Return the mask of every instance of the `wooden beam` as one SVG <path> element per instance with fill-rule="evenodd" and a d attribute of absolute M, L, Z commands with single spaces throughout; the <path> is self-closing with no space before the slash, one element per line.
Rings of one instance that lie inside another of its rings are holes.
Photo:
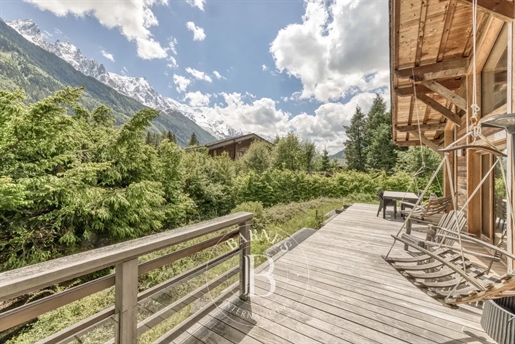
<path fill-rule="evenodd" d="M 422 133 L 421 137 L 417 131 L 412 131 L 411 134 L 421 141 L 422 141 L 422 143 L 436 152 L 442 156 L 445 154 L 439 151 L 439 146 L 427 138 L 425 137 L 423 133 Z"/>
<path fill-rule="evenodd" d="M 427 65 L 419 66 L 412 68 L 400 69 L 395 71 L 395 75 L 400 78 L 411 78 L 414 74 L 416 78 L 417 77 L 421 77 L 426 80 L 431 79 L 435 79 L 445 77 L 450 77 L 466 75 L 467 69 L 469 62 L 468 58 L 461 58 L 457 59 L 448 60 Z"/>
<path fill-rule="evenodd" d="M 443 60 L 448 39 L 451 27 L 454 14 L 457 4 L 457 0 L 450 0 L 447 8 L 445 20 L 439 49 L 437 57 L 437 62 L 441 62 Z"/>
<path fill-rule="evenodd" d="M 477 0 L 478 9 L 479 9 L 494 16 L 507 22 L 513 21 L 515 18 L 515 5 L 513 2 L 504 0 Z M 460 0 L 460 2 L 471 5 L 473 0 Z"/>
<path fill-rule="evenodd" d="M 483 69 L 495 43 L 505 23 L 490 16 L 488 20 L 485 24 L 485 26 L 483 30 L 480 34 L 477 39 L 476 50 L 476 70 L 478 73 Z M 473 72 L 473 63 L 471 62 L 468 68 L 467 75 L 472 74 Z M 471 51 L 471 58 L 473 58 L 473 54 Z"/>
<path fill-rule="evenodd" d="M 433 99 L 424 94 L 417 94 L 417 98 L 426 104 L 440 113 L 445 117 L 459 126 L 461 125 L 461 121 L 459 116 L 444 106 Z"/>
<path fill-rule="evenodd" d="M 420 124 L 420 127 L 421 131 L 432 131 L 445 129 L 446 123 L 437 123 L 435 124 Z M 418 127 L 417 123 L 412 125 L 397 125 L 396 124 L 395 129 L 400 132 L 405 132 L 418 131 Z"/>
<path fill-rule="evenodd" d="M 399 146 L 404 147 L 418 146 L 419 145 L 419 141 L 407 141 L 401 140 L 403 141 L 395 141 L 394 143 Z"/>
<path fill-rule="evenodd" d="M 467 110 L 467 100 L 462 97 L 458 95 L 444 86 L 433 80 L 429 80 L 427 81 L 422 81 L 422 85 L 440 95 L 463 110 Z"/>
<path fill-rule="evenodd" d="M 454 176 L 455 170 L 454 166 L 455 162 L 454 161 L 455 153 L 453 152 L 448 155 L 449 160 L 449 164 L 450 176 L 447 168 L 443 168 L 444 176 L 444 182 L 443 180 L 444 188 L 444 196 L 452 196 L 451 187 L 451 183 L 456 186 L 455 179 L 455 174 Z M 444 143 L 443 143 L 445 147 L 449 146 L 455 140 L 454 135 L 454 128 L 452 122 L 449 121 L 445 127 L 444 136 Z"/>
<path fill-rule="evenodd" d="M 422 0 L 421 3 L 421 7 L 419 27 L 418 34 L 416 51 L 415 66 L 419 66 L 421 61 L 423 44 L 424 43 L 425 27 L 426 22 L 427 18 L 427 14 L 428 10 L 429 0 Z"/>
<path fill-rule="evenodd" d="M 414 95 L 411 95 L 410 100 L 410 107 L 409 112 L 407 125 L 411 125 L 412 124 L 413 110 L 414 112 L 415 99 Z M 409 132 L 407 132 L 406 135 L 406 141 L 410 140 L 409 139 Z"/>
<path fill-rule="evenodd" d="M 449 79 L 438 82 L 443 86 L 450 90 L 456 90 L 463 86 L 463 81 L 460 77 L 456 79 Z M 402 96 L 410 96 L 414 94 L 413 87 L 411 86 L 407 87 L 406 86 L 400 87 L 394 90 L 397 95 Z M 416 84 L 416 93 L 434 93 L 434 91 L 428 88 L 421 84 Z"/>

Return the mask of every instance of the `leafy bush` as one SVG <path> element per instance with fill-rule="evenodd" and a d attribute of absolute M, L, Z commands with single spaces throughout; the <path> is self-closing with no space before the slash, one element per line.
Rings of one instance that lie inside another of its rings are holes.
<path fill-rule="evenodd" d="M 232 213 L 245 212 L 249 212 L 254 214 L 252 222 L 252 228 L 258 230 L 262 229 L 266 226 L 268 222 L 265 213 L 264 208 L 261 202 L 244 202 L 235 207 L 231 212 Z"/>

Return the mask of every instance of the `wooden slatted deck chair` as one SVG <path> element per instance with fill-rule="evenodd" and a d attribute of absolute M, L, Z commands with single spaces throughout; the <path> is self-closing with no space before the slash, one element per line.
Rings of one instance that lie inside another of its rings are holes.
<path fill-rule="evenodd" d="M 452 196 L 447 196 L 443 197 L 431 197 L 426 205 L 417 205 L 406 202 L 401 202 L 401 207 L 405 208 L 410 206 L 411 210 L 406 210 L 400 212 L 404 216 L 411 215 L 407 224 L 407 228 L 411 228 L 412 220 L 429 223 L 438 223 L 439 220 L 445 212 L 452 204 Z"/>
<path fill-rule="evenodd" d="M 431 246 L 426 248 L 420 247 L 414 242 L 397 237 L 396 239 L 418 252 L 419 256 L 409 257 L 383 257 L 389 264 L 421 291 L 446 306 L 453 308 L 457 308 L 459 304 L 475 302 L 494 298 L 515 296 L 515 274 L 507 274 L 500 277 L 488 276 L 484 270 L 475 266 L 460 252 L 460 248 L 426 241 Z M 511 255 L 495 246 L 487 244 L 477 239 L 470 237 L 463 237 L 461 241 L 473 242 L 505 255 L 515 260 L 515 256 Z M 482 254 L 482 256 L 497 261 L 499 257 Z M 481 253 L 466 251 L 464 252 L 481 255 Z"/>
<path fill-rule="evenodd" d="M 465 225 L 465 216 L 455 210 L 441 218 L 440 226 L 429 233 L 426 239 L 413 239 L 408 233 L 401 235 L 403 228 L 408 228 L 407 224 L 416 213 L 411 212 L 397 234 L 393 235 L 394 243 L 383 259 L 415 286 L 429 296 L 446 306 L 457 308 L 459 304 L 476 302 L 515 295 L 515 270 L 500 277 L 488 275 L 489 271 L 472 263 L 465 255 L 474 255 L 493 260 L 498 261 L 500 256 L 505 256 L 510 259 L 515 259 L 514 255 L 502 249 L 501 245 L 495 246 L 473 237 L 462 231 Z M 480 131 L 474 130 L 441 151 L 445 153 L 444 158 L 438 168 L 434 173 L 424 191 L 426 193 L 436 176 L 445 165 L 450 173 L 449 152 L 457 149 L 464 149 L 485 150 L 495 155 L 497 159 L 493 165 L 470 195 L 462 207 L 463 210 L 485 182 L 505 154 L 495 149 L 484 135 Z M 410 248 L 411 253 L 417 255 L 410 257 L 390 257 L 395 242 L 399 242 Z M 471 135 L 481 139 L 491 147 L 473 145 L 457 146 L 457 142 L 466 138 Z M 465 249 L 462 243 L 471 243 L 479 246 L 480 250 Z M 455 195 L 455 187 L 453 180 L 449 180 L 451 195 Z M 506 189 L 508 206 L 512 208 L 510 190 Z M 457 209 L 456 196 L 451 197 L 453 209 Z M 506 178 L 503 171 L 503 179 L 506 184 Z M 449 204 L 440 206 L 447 208 Z"/>
<path fill-rule="evenodd" d="M 466 214 L 462 211 L 458 211 L 452 210 L 441 217 L 439 222 L 435 225 L 431 223 L 428 224 L 427 233 L 425 240 L 419 237 L 413 236 L 411 234 L 411 226 L 406 226 L 406 233 L 402 235 L 403 239 L 410 241 L 418 245 L 418 246 L 425 247 L 424 241 L 436 241 L 437 231 L 443 228 L 456 231 L 457 230 L 464 231 L 466 224 Z M 447 238 L 446 245 L 451 245 L 452 238 Z M 403 249 L 408 250 L 408 245 L 405 245 Z"/>

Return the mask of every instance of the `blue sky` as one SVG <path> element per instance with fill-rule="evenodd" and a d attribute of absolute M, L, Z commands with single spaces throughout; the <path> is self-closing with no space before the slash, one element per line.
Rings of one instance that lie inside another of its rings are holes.
<path fill-rule="evenodd" d="M 144 76 L 158 92 L 173 99 L 201 107 L 207 116 L 223 117 L 236 127 L 271 135 L 295 131 L 304 138 L 314 140 L 320 148 L 328 147 L 331 152 L 341 149 L 345 138 L 342 125 L 347 124 L 357 104 L 366 110 L 377 92 L 388 98 L 388 0 L 363 1 L 355 0 L 258 1 L 202 0 L 145 0 L 105 1 L 85 0 L 78 2 L 60 0 L 39 2 L 35 0 L 15 1 L 0 0 L 0 17 L 6 21 L 16 19 L 33 19 L 41 29 L 51 34 L 50 40 L 67 40 L 81 49 L 82 54 L 104 64 L 108 71 L 122 74 L 125 67 L 127 75 L 137 77 Z M 178 77 L 189 80 L 189 84 L 181 89 L 176 83 Z M 203 97 L 201 104 L 191 102 L 194 97 Z M 174 49 L 170 49 L 170 42 L 174 42 Z"/>

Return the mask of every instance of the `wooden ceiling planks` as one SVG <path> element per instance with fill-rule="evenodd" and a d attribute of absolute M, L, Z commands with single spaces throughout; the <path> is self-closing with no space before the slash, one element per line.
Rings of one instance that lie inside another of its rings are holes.
<path fill-rule="evenodd" d="M 410 145 L 420 140 L 407 130 L 396 130 L 395 126 L 401 127 L 416 124 L 417 106 L 421 123 L 425 126 L 433 125 L 438 129 L 423 132 L 426 139 L 439 139 L 446 122 L 462 123 L 460 117 L 456 113 L 457 108 L 449 103 L 449 99 L 458 99 L 459 107 L 463 107 L 463 90 L 465 86 L 465 75 L 470 72 L 470 52 L 472 44 L 472 19 L 471 6 L 462 0 L 392 0 L 392 14 L 397 18 L 392 18 L 394 40 L 391 54 L 396 57 L 392 62 L 392 112 L 394 140 L 404 145 Z M 479 67 L 483 63 L 485 51 L 489 51 L 502 26 L 502 22 L 486 11 L 478 11 L 478 51 Z M 418 91 L 423 93 L 413 97 L 412 84 L 412 75 L 414 71 L 420 74 L 415 76 Z M 445 98 L 434 91 L 440 89 L 446 89 Z M 429 84 L 427 80 L 435 80 L 438 84 Z M 453 93 L 462 95 L 455 97 Z"/>

